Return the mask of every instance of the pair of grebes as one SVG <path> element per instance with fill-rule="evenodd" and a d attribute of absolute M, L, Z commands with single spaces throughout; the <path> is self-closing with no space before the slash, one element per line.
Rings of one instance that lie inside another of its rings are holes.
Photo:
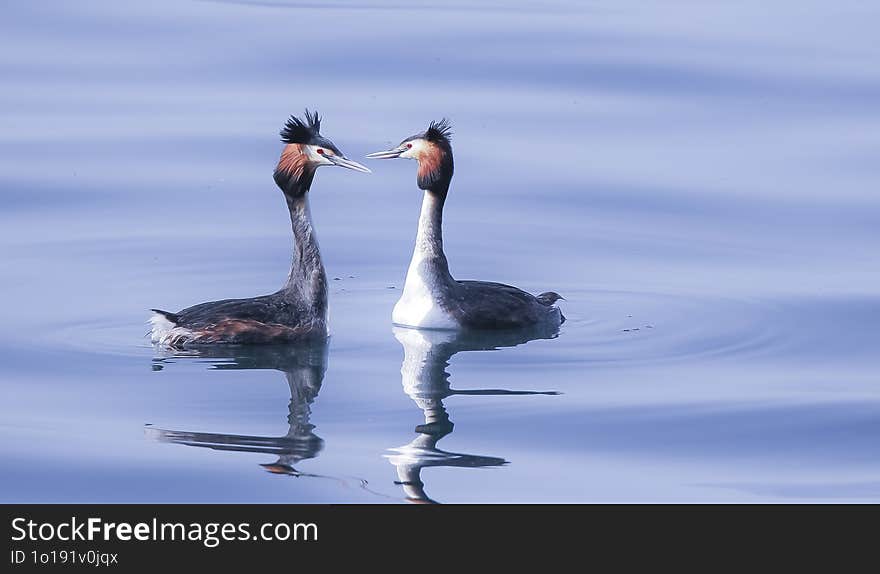
<path fill-rule="evenodd" d="M 308 197 L 318 166 L 336 166 L 367 173 L 369 168 L 346 158 L 334 143 L 320 134 L 320 116 L 307 110 L 303 118 L 291 117 L 280 132 L 284 147 L 274 173 L 274 180 L 283 193 L 290 213 L 295 244 L 291 268 L 286 284 L 277 292 L 259 297 L 205 302 L 175 313 L 155 309 L 151 320 L 151 338 L 154 343 L 178 350 L 218 345 L 249 345 L 313 341 L 326 339 L 328 335 L 328 284 L 310 213 Z M 415 246 L 402 294 L 392 313 L 392 323 L 404 327 L 466 331 L 483 331 L 557 328 L 565 319 L 555 302 L 563 297 L 554 292 L 546 292 L 535 296 L 512 286 L 484 281 L 456 280 L 451 276 L 442 243 L 442 210 L 448 194 L 454 168 L 450 124 L 445 119 L 431 124 L 426 131 L 405 139 L 396 148 L 367 155 L 374 159 L 408 158 L 418 161 L 418 186 L 424 193 Z"/>

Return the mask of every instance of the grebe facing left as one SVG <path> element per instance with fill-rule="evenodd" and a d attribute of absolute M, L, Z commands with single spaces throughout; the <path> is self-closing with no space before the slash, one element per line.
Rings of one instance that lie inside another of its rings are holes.
<path fill-rule="evenodd" d="M 284 194 L 290 215 L 295 243 L 291 267 L 286 284 L 276 293 L 247 299 L 230 299 L 199 304 L 175 313 L 153 309 L 151 336 L 153 343 L 176 348 L 220 344 L 267 344 L 322 339 L 327 337 L 327 280 L 311 218 L 308 195 L 317 168 L 328 164 L 368 173 L 369 169 L 346 158 L 330 140 L 320 135 L 320 117 L 306 110 L 304 120 L 292 116 L 281 131 L 281 138 L 285 145 L 274 173 L 274 180 Z"/>
<path fill-rule="evenodd" d="M 418 186 L 424 193 L 414 252 L 408 270 L 402 295 L 393 310 L 392 321 L 398 325 L 420 328 L 439 329 L 513 329 L 541 325 L 560 325 L 565 319 L 555 302 L 563 297 L 554 292 L 546 292 L 536 296 L 509 285 L 482 281 L 458 281 L 451 276 L 442 243 L 442 213 L 453 173 L 453 157 L 450 139 L 451 127 L 446 119 L 431 123 L 426 131 L 403 140 L 395 149 L 370 154 L 366 157 L 377 159 L 407 158 L 418 160 Z"/>

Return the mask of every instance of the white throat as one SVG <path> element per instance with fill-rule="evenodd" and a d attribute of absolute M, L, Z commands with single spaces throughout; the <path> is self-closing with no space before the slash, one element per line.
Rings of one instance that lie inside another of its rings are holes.
<path fill-rule="evenodd" d="M 439 199 L 429 192 L 425 192 L 423 199 L 418 229 L 413 255 L 408 269 L 403 292 L 393 311 L 392 320 L 394 324 L 414 327 L 440 329 L 455 329 L 459 327 L 458 323 L 441 308 L 438 301 L 439 291 L 443 279 L 437 276 L 435 267 L 428 263 L 442 254 L 442 244 L 438 241 L 440 234 L 438 227 L 437 211 L 442 208 Z"/>

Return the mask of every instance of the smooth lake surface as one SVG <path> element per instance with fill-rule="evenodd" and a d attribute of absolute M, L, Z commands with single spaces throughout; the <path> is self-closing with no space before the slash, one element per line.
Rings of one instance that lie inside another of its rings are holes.
<path fill-rule="evenodd" d="M 80 2 L 6 2 L 0 25 L 0 302 L 0 500 L 7 502 L 791 502 L 880 501 L 880 46 L 875 37 L 880 5 L 860 2 L 564 2 L 480 3 L 215 1 Z M 445 212 L 445 247 L 456 278 L 502 281 L 535 292 L 558 290 L 567 320 L 556 339 L 479 341 L 391 328 L 390 317 L 409 261 L 420 202 L 413 162 L 368 162 L 372 175 L 327 168 L 319 170 L 310 196 L 330 284 L 332 335 L 327 348 L 244 350 L 204 356 L 171 356 L 144 339 L 149 307 L 176 310 L 202 301 L 274 292 L 286 278 L 291 242 L 288 213 L 271 176 L 280 148 L 277 133 L 284 119 L 308 106 L 324 114 L 323 131 L 353 160 L 391 145 L 447 115 L 455 126 L 456 173 Z"/>

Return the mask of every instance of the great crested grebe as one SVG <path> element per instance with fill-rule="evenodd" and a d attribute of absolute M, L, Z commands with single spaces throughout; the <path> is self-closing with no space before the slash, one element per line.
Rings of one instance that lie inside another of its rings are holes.
<path fill-rule="evenodd" d="M 154 343 L 176 348 L 217 344 L 259 344 L 289 342 L 327 338 L 327 280 L 311 218 L 308 195 L 317 168 L 328 164 L 368 173 L 370 169 L 346 158 L 330 140 L 320 135 L 320 117 L 306 110 L 304 120 L 291 116 L 280 133 L 284 147 L 274 173 L 274 180 L 284 194 L 290 214 L 295 242 L 290 272 L 285 286 L 273 294 L 244 299 L 230 299 L 199 304 L 174 313 L 153 308 L 151 338 Z"/>
<path fill-rule="evenodd" d="M 393 309 L 392 320 L 397 325 L 434 329 L 502 329 L 519 328 L 548 323 L 557 326 L 565 320 L 560 309 L 553 304 L 563 297 L 552 291 L 535 296 L 510 285 L 481 281 L 455 280 L 450 274 L 442 243 L 442 212 L 453 173 L 453 155 L 450 141 L 451 127 L 447 119 L 437 122 L 432 122 L 425 132 L 406 138 L 395 149 L 368 154 L 367 158 L 380 159 L 405 158 L 418 160 L 418 186 L 424 193 L 414 252 L 408 270 L 402 295 Z"/>

